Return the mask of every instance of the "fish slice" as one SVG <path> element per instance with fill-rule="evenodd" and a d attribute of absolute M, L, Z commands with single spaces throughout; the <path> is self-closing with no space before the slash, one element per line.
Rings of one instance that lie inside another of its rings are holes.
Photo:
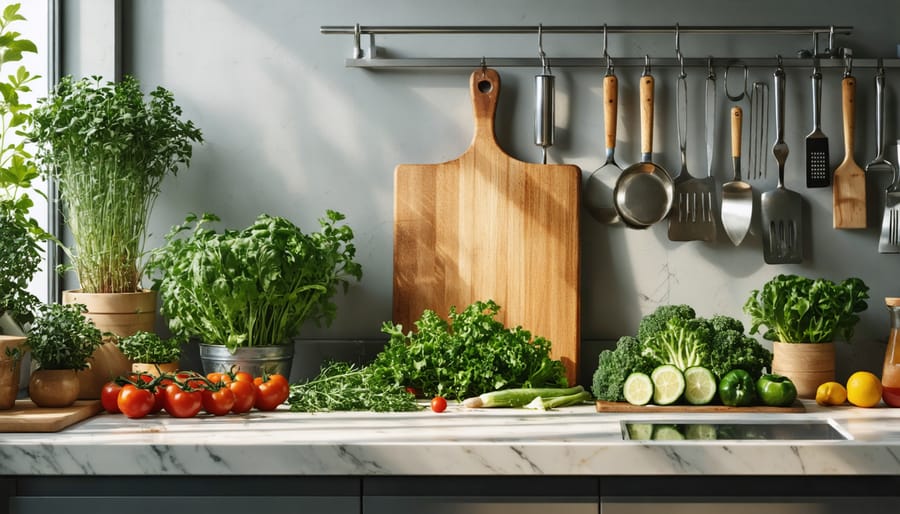
<path fill-rule="evenodd" d="M 830 186 L 828 137 L 821 131 L 821 104 L 822 76 L 819 70 L 818 61 L 816 61 L 812 75 L 813 130 L 806 138 L 806 188 L 821 188 Z"/>
<path fill-rule="evenodd" d="M 784 169 L 789 150 L 784 140 L 785 92 L 785 77 L 783 68 L 780 62 L 774 74 L 776 133 L 776 141 L 772 150 L 778 166 L 778 183 L 776 189 L 761 194 L 761 211 L 764 259 L 767 264 L 801 263 L 803 259 L 802 242 L 802 199 L 799 194 L 784 187 Z"/>
<path fill-rule="evenodd" d="M 842 102 L 845 155 L 844 160 L 835 170 L 833 178 L 833 227 L 837 229 L 855 229 L 866 228 L 866 182 L 864 170 L 855 162 L 853 154 L 854 150 L 855 122 L 855 94 L 856 82 L 854 77 L 848 71 L 842 80 Z"/>
<path fill-rule="evenodd" d="M 733 107 L 731 111 L 731 138 L 734 176 L 732 181 L 723 184 L 721 209 L 722 223 L 724 229 L 729 238 L 735 246 L 740 245 L 749 230 L 752 218 L 753 206 L 753 195 L 751 185 L 741 180 L 741 149 L 742 121 L 743 113 L 741 107 Z"/>
<path fill-rule="evenodd" d="M 716 228 L 713 210 L 713 199 L 714 181 L 709 177 L 700 180 L 691 176 L 686 163 L 687 98 L 686 91 L 686 75 L 682 71 L 677 83 L 677 125 L 682 164 L 680 173 L 675 180 L 673 212 L 669 216 L 668 238 L 673 241 L 690 241 L 695 240 L 714 241 L 716 236 Z"/>

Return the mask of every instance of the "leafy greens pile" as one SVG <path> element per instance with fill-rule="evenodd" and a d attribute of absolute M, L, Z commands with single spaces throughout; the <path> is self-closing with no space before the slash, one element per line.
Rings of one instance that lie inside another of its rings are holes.
<path fill-rule="evenodd" d="M 753 338 L 744 334 L 744 326 L 740 321 L 726 316 L 718 315 L 708 319 L 697 317 L 693 308 L 687 305 L 665 305 L 641 319 L 636 336 L 625 336 L 619 339 L 614 350 L 605 350 L 600 353 L 598 367 L 593 377 L 592 392 L 599 399 L 609 401 L 624 401 L 623 388 L 626 378 L 633 372 L 650 373 L 655 367 L 665 364 L 674 365 L 683 371 L 692 366 L 704 366 L 720 378 L 733 369 L 744 369 L 757 379 L 765 369 L 771 369 L 772 354 Z"/>
<path fill-rule="evenodd" d="M 335 363 L 324 366 L 319 376 L 307 382 L 293 385 L 289 403 L 294 411 L 349 410 L 372 410 L 376 411 L 409 410 L 415 406 L 414 396 L 406 391 L 412 389 L 427 397 L 438 395 L 451 399 L 460 399 L 499 389 L 529 387 L 567 387 L 565 368 L 561 361 L 550 359 L 551 342 L 544 338 L 534 337 L 521 327 L 509 328 L 495 318 L 500 308 L 494 301 L 473 303 L 461 312 L 452 307 L 447 320 L 427 309 L 416 323 L 417 332 L 404 333 L 402 326 L 387 321 L 381 329 L 391 337 L 385 347 L 368 366 L 358 369 L 346 364 Z"/>
<path fill-rule="evenodd" d="M 849 341 L 860 318 L 857 314 L 867 309 L 868 287 L 860 278 L 849 278 L 839 283 L 824 279 L 812 279 L 800 276 L 781 274 L 766 283 L 761 290 L 753 290 L 744 307 L 744 311 L 751 316 L 750 334 L 756 334 L 764 324 L 767 328 L 762 337 L 768 340 L 794 343 L 811 342 L 831 342 L 838 335 Z"/>

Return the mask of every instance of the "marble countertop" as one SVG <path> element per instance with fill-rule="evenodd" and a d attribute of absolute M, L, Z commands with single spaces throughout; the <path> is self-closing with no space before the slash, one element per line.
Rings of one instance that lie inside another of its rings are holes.
<path fill-rule="evenodd" d="M 451 405 L 446 412 L 384 413 L 357 412 L 302 414 L 284 410 L 236 416 L 177 419 L 162 414 L 132 421 L 120 415 L 101 414 L 55 434 L 0 433 L 0 475 L 149 475 L 230 473 L 256 475 L 693 475 L 705 474 L 766 475 L 900 474 L 900 409 L 880 408 L 865 409 L 848 406 L 825 408 L 806 401 L 807 412 L 788 414 L 704 414 L 598 413 L 588 405 L 547 412 L 505 409 L 470 410 Z M 749 440 L 631 441 L 622 439 L 621 421 L 643 422 L 658 421 L 711 423 L 716 421 L 789 423 L 829 419 L 849 440 Z"/>

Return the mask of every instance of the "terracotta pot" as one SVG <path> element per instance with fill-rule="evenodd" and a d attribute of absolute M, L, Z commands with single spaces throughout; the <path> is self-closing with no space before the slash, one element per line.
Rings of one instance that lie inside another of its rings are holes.
<path fill-rule="evenodd" d="M 149 374 L 155 377 L 159 376 L 160 373 L 175 373 L 179 368 L 179 361 L 172 361 L 174 362 L 155 364 L 157 363 L 140 363 L 136 362 L 132 364 L 132 372 Z"/>
<path fill-rule="evenodd" d="M 110 332 L 119 337 L 127 337 L 139 331 L 154 332 L 157 298 L 157 292 L 149 290 L 132 293 L 84 293 L 79 290 L 63 291 L 63 304 L 79 303 L 87 306 L 86 317 L 94 321 L 95 325 L 103 332 Z M 114 338 L 106 338 L 104 344 L 96 350 L 89 360 L 90 368 L 78 373 L 80 388 L 79 399 L 98 399 L 104 383 L 117 376 L 127 374 L 131 369 L 131 363 L 119 350 Z"/>
<path fill-rule="evenodd" d="M 14 407 L 19 388 L 20 373 L 22 360 L 26 351 L 24 345 L 28 338 L 19 336 L 0 335 L 0 410 L 6 410 Z M 12 358 L 7 355 L 7 350 L 11 350 L 18 347 L 19 353 L 18 357 Z"/>
<path fill-rule="evenodd" d="M 773 342 L 773 355 L 772 372 L 789 377 L 794 382 L 800 398 L 815 398 L 816 390 L 820 384 L 835 380 L 835 348 L 833 342 L 825 343 L 793 343 Z"/>
<path fill-rule="evenodd" d="M 65 407 L 74 403 L 78 397 L 79 381 L 75 370 L 70 369 L 60 370 L 47 370 L 39 369 L 32 373 L 29 385 L 29 394 L 33 402 L 40 407 Z"/>

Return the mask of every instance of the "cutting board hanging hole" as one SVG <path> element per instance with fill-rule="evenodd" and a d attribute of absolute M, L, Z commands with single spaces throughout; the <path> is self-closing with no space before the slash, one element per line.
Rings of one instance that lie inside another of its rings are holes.
<path fill-rule="evenodd" d="M 486 94 L 491 92 L 493 88 L 493 84 L 488 80 L 483 80 L 479 82 L 477 86 L 479 91 Z"/>

